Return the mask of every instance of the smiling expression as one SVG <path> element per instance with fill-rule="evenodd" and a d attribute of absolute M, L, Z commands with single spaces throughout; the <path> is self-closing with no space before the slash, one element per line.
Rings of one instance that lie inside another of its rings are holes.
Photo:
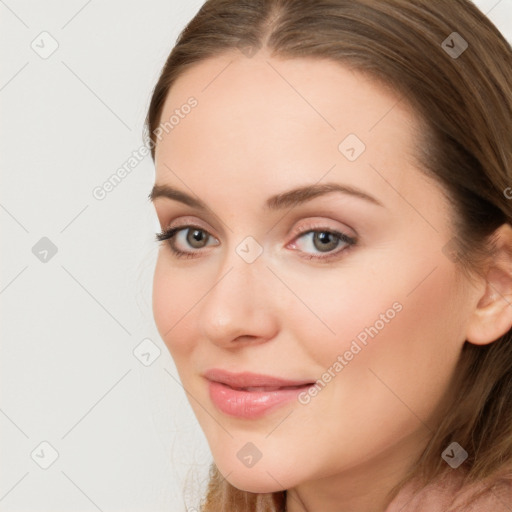
<path fill-rule="evenodd" d="M 330 61 L 306 59 L 282 60 L 260 53 L 250 59 L 235 53 L 213 58 L 191 68 L 174 83 L 163 110 L 162 120 L 168 119 L 193 95 L 198 104 L 160 139 L 156 148 L 156 184 L 152 196 L 161 228 L 161 246 L 154 275 L 153 308 L 157 327 L 175 362 L 180 378 L 221 473 L 235 486 L 254 492 L 267 492 L 348 473 L 368 477 L 400 470 L 420 453 L 434 427 L 441 399 L 447 392 L 462 346 L 471 305 L 453 263 L 442 250 L 452 237 L 451 209 L 439 185 L 422 174 L 413 157 L 421 126 L 404 101 L 367 78 Z M 259 387 L 243 391 L 210 381 L 205 373 L 214 369 L 241 375 L 232 387 Z M 286 393 L 270 377 L 303 383 L 310 399 L 300 402 L 297 390 Z M 320 381 L 316 392 L 306 385 Z M 268 376 L 259 382 L 252 374 Z"/>

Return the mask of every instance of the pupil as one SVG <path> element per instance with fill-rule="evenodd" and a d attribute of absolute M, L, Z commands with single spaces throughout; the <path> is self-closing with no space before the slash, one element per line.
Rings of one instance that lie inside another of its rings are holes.
<path fill-rule="evenodd" d="M 316 249 L 320 251 L 325 252 L 335 249 L 338 243 L 337 239 L 332 233 L 326 232 L 314 233 L 313 241 Z"/>
<path fill-rule="evenodd" d="M 187 240 L 190 245 L 196 248 L 201 247 L 203 246 L 206 239 L 207 238 L 204 232 L 201 230 L 195 229 L 197 230 L 189 230 L 189 232 L 187 236 Z"/>

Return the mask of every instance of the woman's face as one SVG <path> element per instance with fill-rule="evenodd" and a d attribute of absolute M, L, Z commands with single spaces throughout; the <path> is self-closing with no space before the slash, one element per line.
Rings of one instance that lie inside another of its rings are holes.
<path fill-rule="evenodd" d="M 343 475 L 361 479 L 396 476 L 420 454 L 435 425 L 436 408 L 449 386 L 465 337 L 471 303 L 464 292 L 470 284 L 459 280 L 449 250 L 451 245 L 450 206 L 439 187 L 422 174 L 412 159 L 416 118 L 398 98 L 372 81 L 333 62 L 307 59 L 279 60 L 260 53 L 252 56 L 230 54 L 200 63 L 179 78 L 167 98 L 161 122 L 168 121 L 156 148 L 156 185 L 173 189 L 154 191 L 153 198 L 161 228 L 179 228 L 172 239 L 162 242 L 154 276 L 153 309 L 158 330 L 174 359 L 181 380 L 221 473 L 236 487 L 253 492 L 268 492 L 316 481 L 331 482 Z M 231 381 L 224 373 L 207 373 L 215 369 L 236 374 Z"/>

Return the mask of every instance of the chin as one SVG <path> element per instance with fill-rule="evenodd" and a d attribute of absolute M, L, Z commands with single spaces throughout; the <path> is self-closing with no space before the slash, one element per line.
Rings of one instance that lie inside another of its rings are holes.
<path fill-rule="evenodd" d="M 231 474 L 226 478 L 230 484 L 240 490 L 252 493 L 271 493 L 284 490 L 283 486 L 275 481 L 272 477 L 265 473 L 257 475 L 249 472 L 245 475 L 237 475 Z"/>
<path fill-rule="evenodd" d="M 285 471 L 280 467 L 275 467 L 264 463 L 262 459 L 254 466 L 250 468 L 240 467 L 233 468 L 232 464 L 224 465 L 216 461 L 216 464 L 219 470 L 229 483 L 238 489 L 253 493 L 269 493 L 281 491 L 294 485 L 290 480 L 290 474 Z"/>

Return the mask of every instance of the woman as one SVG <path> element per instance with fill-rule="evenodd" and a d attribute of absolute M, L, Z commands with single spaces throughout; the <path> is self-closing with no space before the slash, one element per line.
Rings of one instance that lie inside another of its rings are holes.
<path fill-rule="evenodd" d="M 470 1 L 394 0 L 208 0 L 182 32 L 155 87 L 147 118 L 157 180 L 151 194 L 162 230 L 156 237 L 162 242 L 154 277 L 153 307 L 156 324 L 175 361 L 179 375 L 215 458 L 202 511 L 374 512 L 470 510 L 511 511 L 512 439 L 512 238 L 510 193 L 512 182 L 512 50 L 501 34 Z"/>

